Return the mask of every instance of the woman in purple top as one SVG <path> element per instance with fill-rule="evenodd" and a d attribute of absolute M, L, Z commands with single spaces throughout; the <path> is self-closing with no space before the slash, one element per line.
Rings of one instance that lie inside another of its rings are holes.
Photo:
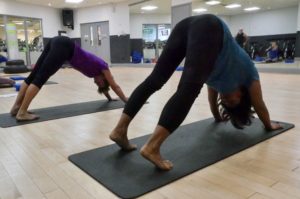
<path fill-rule="evenodd" d="M 11 110 L 11 115 L 16 117 L 17 121 L 25 121 L 38 119 L 38 116 L 28 112 L 28 108 L 31 102 L 48 79 L 60 69 L 64 62 L 68 61 L 74 68 L 82 73 L 86 76 L 94 79 L 95 84 L 98 86 L 98 92 L 104 94 L 110 102 L 112 99 L 108 92 L 110 86 L 115 93 L 126 103 L 127 99 L 119 85 L 115 82 L 113 77 L 106 62 L 94 55 L 82 49 L 71 40 L 70 38 L 62 36 L 58 36 L 51 39 L 46 46 L 43 52 L 37 61 L 36 65 L 30 74 L 22 84 L 15 102 Z"/>

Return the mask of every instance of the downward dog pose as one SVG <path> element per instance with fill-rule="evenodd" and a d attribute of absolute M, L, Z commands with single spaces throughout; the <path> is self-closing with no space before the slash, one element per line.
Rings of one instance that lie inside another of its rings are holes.
<path fill-rule="evenodd" d="M 251 109 L 252 105 L 266 129 L 271 130 L 282 128 L 276 123 L 271 123 L 268 111 L 263 100 L 260 82 L 258 73 L 253 63 L 245 52 L 235 41 L 225 23 L 213 15 L 202 15 L 187 18 L 178 23 L 172 32 L 162 53 L 153 71 L 135 90 L 130 97 L 125 107 L 118 123 L 109 136 L 114 141 L 124 150 L 130 151 L 136 149 L 136 145 L 130 144 L 127 135 L 128 126 L 136 114 L 149 97 L 166 83 L 185 56 L 185 64 L 181 79 L 176 92 L 169 100 L 165 106 L 153 134 L 147 142 L 141 149 L 141 155 L 158 167 L 163 170 L 170 170 L 173 165 L 170 161 L 163 159 L 160 154 L 160 147 L 167 137 L 182 123 L 199 93 L 204 83 L 208 84 L 209 94 L 209 99 L 211 110 L 217 122 L 230 119 L 233 125 L 238 128 L 251 124 L 252 111 Z M 218 95 L 221 100 L 220 105 L 224 110 L 220 113 L 218 107 Z"/>
<path fill-rule="evenodd" d="M 119 85 L 115 81 L 106 62 L 105 62 L 100 58 L 82 49 L 69 38 L 62 36 L 58 36 L 51 39 L 46 46 L 43 52 L 39 58 L 33 70 L 22 84 L 15 102 L 11 110 L 11 115 L 16 117 L 17 121 L 32 120 L 38 119 L 38 116 L 27 111 L 31 102 L 48 79 L 59 70 L 63 63 L 67 61 L 76 69 L 88 77 L 93 78 L 95 83 L 98 87 L 98 92 L 104 94 L 110 102 L 112 99 L 108 91 L 110 87 L 125 103 L 127 99 Z"/>

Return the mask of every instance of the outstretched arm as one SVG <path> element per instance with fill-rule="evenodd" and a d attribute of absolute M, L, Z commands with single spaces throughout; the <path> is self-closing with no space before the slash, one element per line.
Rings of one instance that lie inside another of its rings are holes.
<path fill-rule="evenodd" d="M 127 98 L 124 94 L 121 88 L 115 81 L 110 71 L 111 70 L 104 70 L 102 71 L 106 79 L 110 85 L 112 89 L 116 94 L 116 95 L 120 97 L 120 99 L 126 103 L 127 102 Z M 105 96 L 107 97 L 106 94 Z"/>
<path fill-rule="evenodd" d="M 208 93 L 208 99 L 210 107 L 210 109 L 214 117 L 216 122 L 218 122 L 222 121 L 222 119 L 219 111 L 217 102 L 218 98 L 218 92 L 208 86 L 207 85 Z"/>
<path fill-rule="evenodd" d="M 282 128 L 279 124 L 270 122 L 270 118 L 268 110 L 263 100 L 262 92 L 260 82 L 261 81 L 255 80 L 252 84 L 249 89 L 249 91 L 251 98 L 252 105 L 254 108 L 259 118 L 262 122 L 267 130 L 276 130 Z"/>

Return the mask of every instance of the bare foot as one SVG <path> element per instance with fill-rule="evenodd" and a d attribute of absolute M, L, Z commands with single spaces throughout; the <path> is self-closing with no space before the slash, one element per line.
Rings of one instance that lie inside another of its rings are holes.
<path fill-rule="evenodd" d="M 10 112 L 11 116 L 15 117 L 18 113 L 20 107 L 15 106 L 13 107 L 12 108 Z M 27 111 L 27 113 L 32 114 L 35 112 L 29 111 Z"/>
<path fill-rule="evenodd" d="M 117 129 L 115 128 L 111 133 L 109 137 L 113 141 L 118 145 L 120 146 L 122 150 L 127 151 L 129 151 L 136 150 L 137 146 L 129 143 L 129 141 L 127 137 L 126 129 Z"/>
<path fill-rule="evenodd" d="M 29 121 L 38 119 L 40 117 L 37 115 L 31 114 L 27 112 L 28 113 L 22 114 L 17 114 L 16 118 L 18 122 L 19 121 Z"/>
<path fill-rule="evenodd" d="M 14 106 L 12 107 L 10 112 L 11 116 L 16 116 L 18 112 L 20 107 L 16 106 Z"/>
<path fill-rule="evenodd" d="M 162 159 L 161 155 L 160 155 L 159 151 L 157 152 L 146 145 L 144 145 L 141 150 L 140 152 L 142 156 L 151 162 L 157 167 L 162 170 L 167 171 L 171 170 L 173 167 L 173 165 L 171 161 Z"/>

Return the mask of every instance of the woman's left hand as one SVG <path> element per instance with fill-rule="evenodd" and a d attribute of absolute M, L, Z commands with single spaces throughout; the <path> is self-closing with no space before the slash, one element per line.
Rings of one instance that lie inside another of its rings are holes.
<path fill-rule="evenodd" d="M 117 98 L 113 98 L 108 100 L 111 102 L 114 101 L 118 101 L 118 99 Z"/>
<path fill-rule="evenodd" d="M 271 124 L 269 128 L 267 128 L 268 131 L 272 131 L 284 128 L 278 123 L 271 122 Z"/>

